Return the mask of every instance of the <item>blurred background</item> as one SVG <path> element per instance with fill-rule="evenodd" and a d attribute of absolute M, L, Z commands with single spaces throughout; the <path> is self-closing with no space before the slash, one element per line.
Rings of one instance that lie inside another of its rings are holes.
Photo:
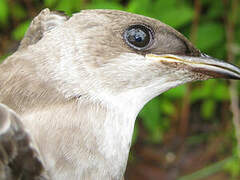
<path fill-rule="evenodd" d="M 198 82 L 181 86 L 171 90 L 154 99 L 144 107 L 137 120 L 128 165 L 125 176 L 126 180 L 195 180 L 199 179 L 208 180 L 234 180 L 240 179 L 240 167 L 239 148 L 240 136 L 239 97 L 240 87 L 239 83 L 233 81 L 219 80 L 209 80 L 202 82 Z M 0 0 L 0 61 L 2 61 L 9 55 L 15 51 L 19 43 L 30 23 L 31 19 L 39 13 L 41 9 L 48 7 L 52 10 L 58 10 L 65 11 L 68 16 L 83 9 L 119 9 L 155 18 L 175 28 L 189 38 L 201 51 L 218 58 L 240 65 L 240 5 L 239 0 Z"/>

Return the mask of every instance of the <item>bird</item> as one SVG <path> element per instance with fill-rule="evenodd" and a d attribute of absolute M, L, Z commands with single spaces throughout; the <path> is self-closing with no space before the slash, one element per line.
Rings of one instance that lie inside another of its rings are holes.
<path fill-rule="evenodd" d="M 9 180 L 15 179 L 22 180 L 80 180 L 123 180 L 126 167 L 135 121 L 138 114 L 145 104 L 155 97 L 168 90 L 184 83 L 215 78 L 240 79 L 240 69 L 236 66 L 204 54 L 179 32 L 158 20 L 140 15 L 117 10 L 83 10 L 69 17 L 62 13 L 44 9 L 33 19 L 17 50 L 0 64 L 0 179 Z"/>

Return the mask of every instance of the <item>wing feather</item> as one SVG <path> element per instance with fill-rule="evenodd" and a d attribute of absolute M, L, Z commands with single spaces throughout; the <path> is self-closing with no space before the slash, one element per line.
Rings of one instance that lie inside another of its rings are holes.
<path fill-rule="evenodd" d="M 30 136 L 26 131 L 18 116 L 10 109 L 7 106 L 0 104 L 0 179 L 3 180 L 47 180 L 49 179 L 45 170 L 41 159 L 36 147 L 34 145 Z"/>

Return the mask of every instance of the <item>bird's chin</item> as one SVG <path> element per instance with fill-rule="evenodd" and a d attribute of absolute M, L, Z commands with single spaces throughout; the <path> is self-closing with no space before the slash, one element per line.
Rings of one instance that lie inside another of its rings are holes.
<path fill-rule="evenodd" d="M 161 63 L 167 66 L 174 66 L 174 65 L 185 69 L 185 70 L 200 74 L 202 74 L 201 78 L 198 80 L 203 80 L 211 78 L 215 78 L 236 79 L 240 79 L 240 68 L 229 63 L 216 59 L 204 54 L 202 54 L 198 57 L 186 56 L 167 54 L 161 55 L 151 54 L 147 54 L 146 57 L 148 59 L 156 62 L 157 63 Z"/>

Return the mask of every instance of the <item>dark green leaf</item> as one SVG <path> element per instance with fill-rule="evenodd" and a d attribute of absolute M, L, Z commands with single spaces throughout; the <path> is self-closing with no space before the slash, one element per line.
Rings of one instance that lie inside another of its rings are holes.
<path fill-rule="evenodd" d="M 206 119 L 209 119 L 214 115 L 215 111 L 216 105 L 215 101 L 214 101 L 210 99 L 206 100 L 205 100 L 202 105 L 201 108 L 201 112 L 202 116 Z"/>
<path fill-rule="evenodd" d="M 30 23 L 29 19 L 28 21 L 26 21 L 19 25 L 12 33 L 13 39 L 17 40 L 21 40 L 23 37 L 26 31 L 30 24 Z"/>
<path fill-rule="evenodd" d="M 11 8 L 11 10 L 10 8 L 11 13 L 15 19 L 20 20 L 26 17 L 27 17 L 27 13 L 22 6 L 18 4 L 14 4 Z"/>
<path fill-rule="evenodd" d="M 185 95 L 186 89 L 186 85 L 183 85 L 176 87 L 169 90 L 163 94 L 164 96 L 171 99 L 175 99 L 183 97 L 184 93 Z"/>
<path fill-rule="evenodd" d="M 0 23 L 4 25 L 6 25 L 8 20 L 9 9 L 8 8 L 8 4 L 6 0 L 0 0 Z"/>
<path fill-rule="evenodd" d="M 216 86 L 213 87 L 216 87 L 212 90 L 214 91 L 213 94 L 213 98 L 219 101 L 228 100 L 229 100 L 230 96 L 229 95 L 229 89 L 228 89 L 226 84 L 219 81 Z"/>
<path fill-rule="evenodd" d="M 157 137 L 160 138 L 162 137 L 162 133 L 160 131 L 160 119 L 161 114 L 160 103 L 159 99 L 155 98 L 156 99 L 151 100 L 143 109 L 140 113 L 139 115 L 142 119 L 144 126 L 149 132 L 152 138 L 155 142 L 157 141 Z M 162 141 L 160 140 L 162 139 L 158 139 L 158 142 Z"/>
<path fill-rule="evenodd" d="M 72 0 L 67 0 L 69 1 L 63 0 L 61 0 L 57 5 L 56 10 L 63 11 L 67 14 L 70 15 L 71 15 L 73 8 Z"/>
<path fill-rule="evenodd" d="M 162 112 L 167 115 L 174 115 L 176 111 L 174 104 L 172 102 L 165 98 L 164 100 L 163 98 L 160 104 L 160 107 Z"/>
<path fill-rule="evenodd" d="M 113 2 L 100 2 L 102 3 L 97 3 L 88 5 L 87 8 L 90 9 L 114 9 L 123 10 L 123 6 L 120 5 L 120 4 Z"/>
<path fill-rule="evenodd" d="M 47 7 L 52 7 L 55 3 L 56 5 L 57 0 L 44 0 L 44 5 Z"/>
<path fill-rule="evenodd" d="M 197 47 L 202 50 L 206 50 L 215 46 L 222 42 L 223 42 L 224 36 L 224 28 L 221 24 L 213 23 L 207 23 L 200 25 L 200 26 L 198 30 L 197 38 L 196 43 Z"/>
<path fill-rule="evenodd" d="M 169 9 L 161 14 L 158 18 L 158 19 L 171 26 L 175 28 L 178 28 L 186 24 L 191 22 L 193 17 L 193 13 L 194 13 L 193 9 L 186 6 L 179 6 L 181 7 L 177 7 Z"/>
<path fill-rule="evenodd" d="M 139 14 L 147 16 L 153 17 L 152 4 L 148 2 L 150 1 L 146 0 L 133 0 L 131 1 L 130 1 L 126 10 L 130 12 Z"/>

